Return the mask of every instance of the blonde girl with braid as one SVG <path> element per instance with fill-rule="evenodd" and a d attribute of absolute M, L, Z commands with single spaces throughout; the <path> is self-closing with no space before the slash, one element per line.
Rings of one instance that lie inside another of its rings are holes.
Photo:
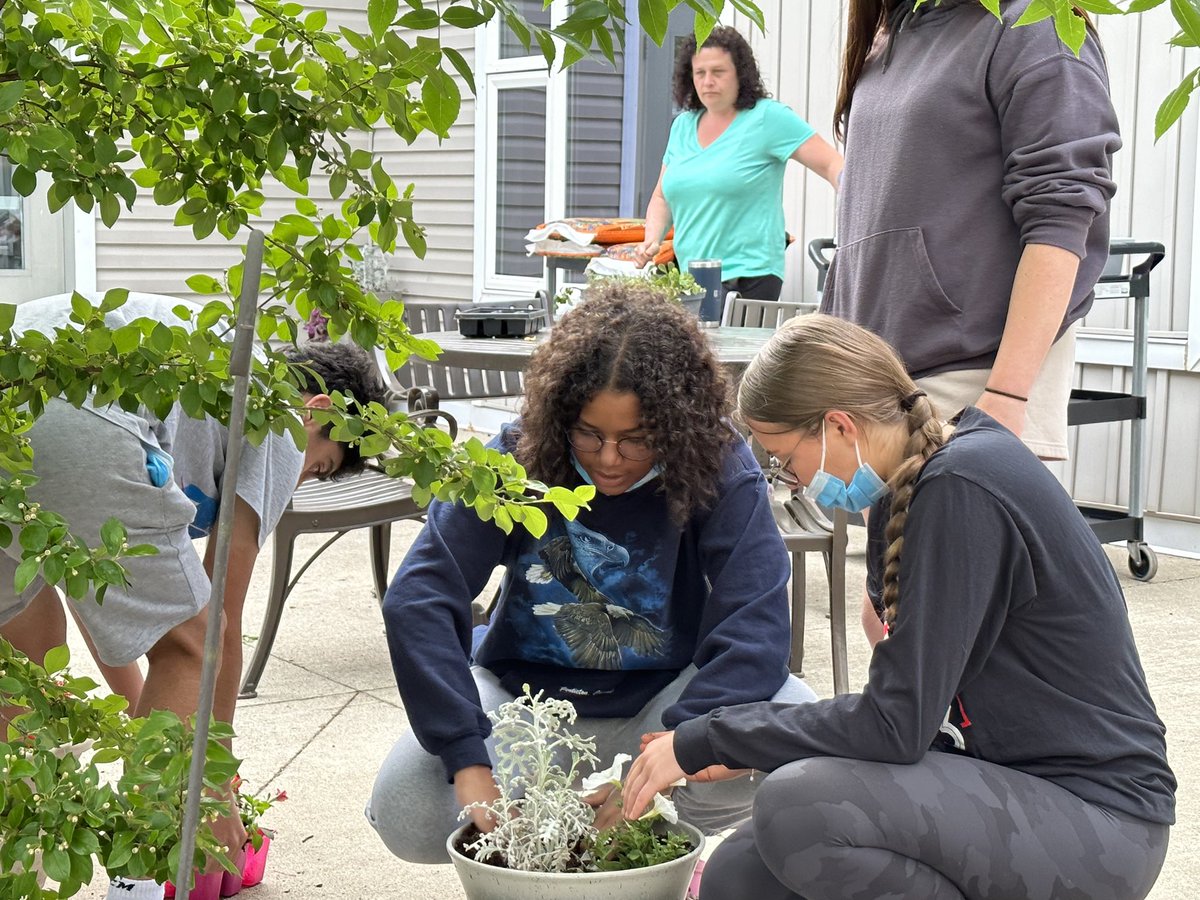
<path fill-rule="evenodd" d="M 977 407 L 967 407 L 950 423 L 940 421 L 892 348 L 867 330 L 846 321 L 814 314 L 791 320 L 774 335 L 749 367 L 738 391 L 739 412 L 755 438 L 777 459 L 776 477 L 847 510 L 870 503 L 867 589 L 890 630 L 875 649 L 862 691 L 790 707 L 765 701 L 723 708 L 682 723 L 672 732 L 647 734 L 625 785 L 625 815 L 640 815 L 656 792 L 679 780 L 719 781 L 757 770 L 769 773 L 756 794 L 753 816 L 719 846 L 704 870 L 703 900 L 750 897 L 762 900 L 901 898 L 993 900 L 1082 897 L 1092 900 L 1135 900 L 1146 897 L 1160 872 L 1175 814 L 1175 779 L 1166 760 L 1164 729 L 1149 694 L 1114 569 L 1068 495 L 1039 460 L 1013 433 Z"/>

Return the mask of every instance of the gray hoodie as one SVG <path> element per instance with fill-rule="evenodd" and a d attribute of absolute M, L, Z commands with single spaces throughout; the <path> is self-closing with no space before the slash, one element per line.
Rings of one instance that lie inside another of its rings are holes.
<path fill-rule="evenodd" d="M 1106 263 L 1109 234 L 1108 204 L 1116 189 L 1110 175 L 1112 155 L 1121 145 L 1102 52 L 1090 32 L 1078 59 L 1058 39 L 1051 19 L 1013 29 L 1031 0 L 1002 0 L 1003 24 L 975 0 L 930 0 L 895 33 L 890 53 L 881 39 L 855 88 L 850 109 L 837 234 L 839 247 L 826 284 L 822 311 L 856 322 L 880 334 L 900 352 L 913 376 L 992 366 L 1004 328 L 1014 274 L 1026 243 L 1054 245 L 1082 259 L 1061 333 L 1090 309 L 1094 285 Z"/>

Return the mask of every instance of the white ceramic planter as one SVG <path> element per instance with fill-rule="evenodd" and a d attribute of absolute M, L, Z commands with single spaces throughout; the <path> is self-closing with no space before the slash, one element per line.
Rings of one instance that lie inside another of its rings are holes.
<path fill-rule="evenodd" d="M 697 829 L 682 822 L 668 828 L 685 833 L 696 848 L 685 856 L 664 864 L 632 870 L 586 873 L 543 873 L 516 871 L 483 864 L 463 856 L 453 848 L 466 826 L 458 829 L 447 838 L 447 850 L 462 883 L 468 900 L 598 900 L 683 900 L 703 847 L 704 838 Z"/>

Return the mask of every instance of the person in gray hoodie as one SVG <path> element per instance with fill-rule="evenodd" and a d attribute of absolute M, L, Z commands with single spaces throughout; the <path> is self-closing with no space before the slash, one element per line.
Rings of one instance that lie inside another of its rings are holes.
<path fill-rule="evenodd" d="M 1112 155 L 1122 144 L 1110 98 L 1106 65 L 1097 37 L 1083 12 L 1078 27 L 1087 33 L 1078 57 L 1060 41 L 1050 18 L 1013 28 L 1030 6 L 1030 0 L 999 0 L 1000 19 L 976 0 L 852 0 L 834 133 L 845 140 L 845 166 L 839 200 L 838 248 L 824 293 L 822 311 L 870 328 L 899 351 L 910 373 L 945 417 L 972 403 L 1013 431 L 1042 459 L 1066 458 L 1066 415 L 1074 358 L 1074 326 L 1088 311 L 1108 253 Z"/>
<path fill-rule="evenodd" d="M 1148 894 L 1162 867 L 1175 814 L 1176 780 L 1167 761 L 1165 731 L 1148 689 L 1119 584 L 1098 540 L 1054 476 L 1012 433 L 975 406 L 944 424 L 891 348 L 865 329 L 836 318 L 812 314 L 785 322 L 751 364 L 739 386 L 738 411 L 758 442 L 778 459 L 780 480 L 823 493 L 844 509 L 871 500 L 868 589 L 889 626 L 889 636 L 876 645 L 863 690 L 804 704 L 749 703 L 717 709 L 681 722 L 671 732 L 647 734 L 623 788 L 624 813 L 633 819 L 680 777 L 699 783 L 758 777 L 740 770 L 769 771 L 757 790 L 752 820 L 728 836 L 707 862 L 700 893 L 704 899 L 979 900 L 1139 900 Z"/>

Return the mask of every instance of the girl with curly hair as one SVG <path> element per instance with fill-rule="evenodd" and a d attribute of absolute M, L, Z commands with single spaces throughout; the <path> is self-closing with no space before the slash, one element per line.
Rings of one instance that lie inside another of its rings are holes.
<path fill-rule="evenodd" d="M 843 157 L 787 106 L 767 98 L 752 51 L 745 39 L 732 27 L 718 26 L 697 50 L 694 35 L 686 38 L 677 55 L 674 82 L 674 101 L 683 111 L 673 122 L 659 180 L 647 208 L 645 238 L 634 259 L 641 264 L 653 259 L 668 228 L 674 223 L 674 251 L 681 270 L 697 258 L 721 259 L 724 286 L 756 299 L 778 300 L 782 287 L 786 233 L 782 202 L 783 181 L 787 162 L 791 158 L 828 181 L 836 190 Z"/>
<path fill-rule="evenodd" d="M 721 844 L 705 869 L 704 900 L 909 897 L 983 900 L 1084 897 L 1094 900 L 1135 900 L 1147 895 L 1162 866 L 1174 813 L 1175 779 L 1167 763 L 1164 730 L 1151 699 L 1113 567 L 1068 495 L 1037 457 L 1000 423 L 973 406 L 945 425 L 891 348 L 866 328 L 815 314 L 786 322 L 752 362 L 739 389 L 739 411 L 756 439 L 779 460 L 779 478 L 848 510 L 871 501 L 867 587 L 891 634 L 876 645 L 863 692 L 798 706 L 752 703 L 691 718 L 671 733 L 651 738 L 626 780 L 626 815 L 637 816 L 655 790 L 687 774 L 704 784 L 747 766 L 770 772 L 755 800 L 754 819 Z"/>
<path fill-rule="evenodd" d="M 595 735 L 600 759 L 636 752 L 641 734 L 678 725 L 721 706 L 768 699 L 803 703 L 815 695 L 786 669 L 789 651 L 788 560 L 770 510 L 768 485 L 750 450 L 729 423 L 729 385 L 694 317 L 643 285 L 593 286 L 589 300 L 562 318 L 530 361 L 522 418 L 504 429 L 492 445 L 514 453 L 532 477 L 551 484 L 594 484 L 596 496 L 574 522 L 554 516 L 540 539 L 518 528 L 508 535 L 461 505 L 437 503 L 386 594 L 383 610 L 394 670 L 412 731 L 402 736 L 381 768 L 366 815 L 393 853 L 411 862 L 445 862 L 444 842 L 464 805 L 496 798 L 488 712 L 529 688 L 576 704 L 578 732 Z M 747 817 L 755 784 L 746 778 L 735 784 L 691 786 L 674 794 L 681 816 L 709 833 L 723 829 Z M 505 571 L 485 635 L 472 647 L 472 603 L 498 566 Z M 598 797 L 599 819 L 600 823 L 618 818 L 615 798 Z M 481 810 L 471 816 L 486 831 L 492 824 Z"/>

